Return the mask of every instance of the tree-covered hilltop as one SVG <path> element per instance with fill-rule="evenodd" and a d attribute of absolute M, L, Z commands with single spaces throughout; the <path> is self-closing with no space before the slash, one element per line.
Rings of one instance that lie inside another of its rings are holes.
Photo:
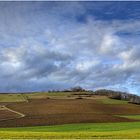
<path fill-rule="evenodd" d="M 125 92 L 117 91 L 102 89 L 94 91 L 94 94 L 99 95 L 104 95 L 109 97 L 110 98 L 120 100 L 125 100 L 130 102 L 131 103 L 140 104 L 140 96 L 132 94 Z"/>

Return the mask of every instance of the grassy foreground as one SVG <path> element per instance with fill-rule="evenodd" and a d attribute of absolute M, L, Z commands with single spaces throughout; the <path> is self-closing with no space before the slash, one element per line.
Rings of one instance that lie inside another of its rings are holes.
<path fill-rule="evenodd" d="M 140 122 L 130 122 L 128 123 L 104 123 L 80 124 L 72 124 L 66 125 L 46 126 L 29 127 L 11 128 L 0 128 L 0 138 L 9 139 L 7 138 L 22 139 L 26 139 L 30 138 L 35 139 L 41 139 L 45 138 L 54 139 L 73 139 L 77 138 L 84 139 L 93 138 L 98 139 L 109 139 L 107 138 L 114 139 L 120 138 L 131 139 L 140 139 Z"/>

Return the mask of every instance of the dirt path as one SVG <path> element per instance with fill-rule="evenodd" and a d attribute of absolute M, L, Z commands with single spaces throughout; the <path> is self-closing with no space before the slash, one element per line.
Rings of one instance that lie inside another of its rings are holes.
<path fill-rule="evenodd" d="M 4 105 L 0 107 L 4 110 L 7 110 L 18 115 L 20 116 L 15 118 L 20 118 L 25 117 L 25 114 L 22 113 L 9 108 Z M 6 119 L 4 120 L 8 120 L 10 119 Z"/>
<path fill-rule="evenodd" d="M 6 108 L 7 110 L 17 114 L 19 115 L 18 119 L 19 118 L 25 117 L 25 114 L 19 112 L 11 109 L 5 106 L 5 110 Z"/>
<path fill-rule="evenodd" d="M 21 98 L 23 98 L 28 104 L 29 101 L 27 96 L 23 94 L 20 94 Z"/>

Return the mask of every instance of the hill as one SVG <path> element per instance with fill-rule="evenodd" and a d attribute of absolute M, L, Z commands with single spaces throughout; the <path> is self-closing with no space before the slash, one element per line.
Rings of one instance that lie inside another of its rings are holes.
<path fill-rule="evenodd" d="M 1 113 L 0 120 L 0 127 L 4 127 L 27 126 L 50 125 L 60 124 L 79 123 L 90 123 L 113 122 L 128 122 L 139 121 L 138 117 L 130 117 L 133 115 L 139 115 L 140 111 L 139 106 L 134 104 L 130 104 L 127 97 L 129 96 L 133 97 L 134 96 L 125 93 L 113 91 L 105 90 L 91 91 L 87 91 L 82 89 L 82 91 L 75 91 L 75 88 L 74 91 L 44 92 L 29 93 L 19 94 L 0 94 L 0 103 L 1 107 L 0 112 Z"/>

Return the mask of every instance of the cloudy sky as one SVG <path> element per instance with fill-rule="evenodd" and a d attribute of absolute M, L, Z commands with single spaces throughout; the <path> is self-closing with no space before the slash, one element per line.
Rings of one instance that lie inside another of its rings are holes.
<path fill-rule="evenodd" d="M 84 88 L 93 90 L 102 88 L 126 91 L 140 95 L 140 14 L 140 2 L 0 2 L 0 92 L 38 91 L 43 91 L 53 89 L 64 89 L 76 86 L 81 86 Z"/>

